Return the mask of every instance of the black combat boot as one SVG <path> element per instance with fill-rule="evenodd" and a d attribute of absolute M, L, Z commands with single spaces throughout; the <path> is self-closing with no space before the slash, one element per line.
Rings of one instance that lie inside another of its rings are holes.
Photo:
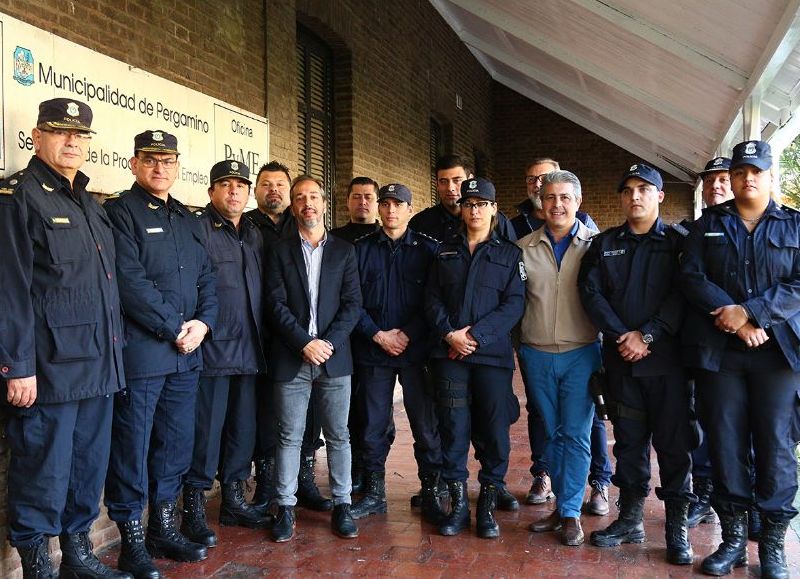
<path fill-rule="evenodd" d="M 479 538 L 497 538 L 500 533 L 499 526 L 494 517 L 494 512 L 497 507 L 498 487 L 492 484 L 481 485 L 477 506 L 476 518 L 477 534 Z"/>
<path fill-rule="evenodd" d="M 256 487 L 251 505 L 265 514 L 277 495 L 275 480 L 275 457 L 271 456 L 263 459 L 257 459 L 255 462 L 256 471 L 255 476 Z"/>
<path fill-rule="evenodd" d="M 439 525 L 445 516 L 445 514 L 441 507 L 441 501 L 438 492 L 439 481 L 440 481 L 439 473 L 434 471 L 429 471 L 420 473 L 421 484 L 420 501 L 421 515 L 428 522 L 435 525 Z"/>
<path fill-rule="evenodd" d="M 265 514 L 260 510 L 247 503 L 245 498 L 243 481 L 234 481 L 236 482 L 222 484 L 222 499 L 219 518 L 220 524 L 226 526 L 238 526 L 255 529 L 261 529 L 266 528 L 272 524 L 274 518 L 269 514 Z"/>
<path fill-rule="evenodd" d="M 467 483 L 459 481 L 448 481 L 448 487 L 450 496 L 451 506 L 450 512 L 443 520 L 440 525 L 439 530 L 440 534 L 447 536 L 453 536 L 458 534 L 464 530 L 470 528 L 471 522 L 471 513 L 469 507 L 469 501 L 467 491 Z"/>
<path fill-rule="evenodd" d="M 704 477 L 693 477 L 693 492 L 698 498 L 698 502 L 690 504 L 687 519 L 687 524 L 689 528 L 693 528 L 702 523 L 714 523 L 716 519 L 714 512 L 710 504 L 710 496 L 713 489 L 713 485 L 711 479 Z"/>
<path fill-rule="evenodd" d="M 320 492 L 315 481 L 315 457 L 313 456 L 301 457 L 300 469 L 298 476 L 298 488 L 296 494 L 298 505 L 316 511 L 330 511 L 333 507 L 332 500 L 321 496 Z"/>
<path fill-rule="evenodd" d="M 762 527 L 758 545 L 758 550 L 762 579 L 786 579 L 790 578 L 785 553 L 784 543 L 789 521 L 775 521 L 769 516 L 761 517 Z"/>
<path fill-rule="evenodd" d="M 693 562 L 693 551 L 689 541 L 688 535 L 687 518 L 689 507 L 689 502 L 681 499 L 670 499 L 665 501 L 666 520 L 665 529 L 665 535 L 667 551 L 666 558 L 669 563 L 676 565 L 691 565 Z"/>
<path fill-rule="evenodd" d="M 145 538 L 143 526 L 140 520 L 117 522 L 121 537 L 121 549 L 118 564 L 119 569 L 130 572 L 137 579 L 160 579 L 161 575 L 151 558 L 145 547 Z"/>
<path fill-rule="evenodd" d="M 520 504 L 517 498 L 512 495 L 507 489 L 505 485 L 497 486 L 497 509 L 503 511 L 509 511 L 513 512 L 520 510 Z"/>
<path fill-rule="evenodd" d="M 387 513 L 387 503 L 385 491 L 385 472 L 368 472 L 366 475 L 366 494 L 358 501 L 353 506 L 350 512 L 353 519 L 359 519 L 375 513 Z"/>
<path fill-rule="evenodd" d="M 716 576 L 728 575 L 736 567 L 746 566 L 748 561 L 747 548 L 747 511 L 743 508 L 728 506 L 724 508 L 717 506 L 716 510 L 722 530 L 722 542 L 716 551 L 704 559 L 702 563 L 702 571 L 706 574 Z"/>
<path fill-rule="evenodd" d="M 49 556 L 48 543 L 45 539 L 38 542 L 24 547 L 17 547 L 21 560 L 21 564 L 23 571 L 23 579 L 54 579 L 54 574 L 51 560 Z"/>
<path fill-rule="evenodd" d="M 208 527 L 205 508 L 206 500 L 204 492 L 201 488 L 184 485 L 183 490 L 183 503 L 182 520 L 180 529 L 182 534 L 191 541 L 209 547 L 213 547 L 217 545 L 217 537 L 213 530 Z"/>
<path fill-rule="evenodd" d="M 591 544 L 600 547 L 613 547 L 625 543 L 642 543 L 646 540 L 643 522 L 643 513 L 645 497 L 633 496 L 622 490 L 618 504 L 620 509 L 619 517 L 606 528 L 592 532 L 590 538 Z"/>
<path fill-rule="evenodd" d="M 69 534 L 64 533 L 59 536 L 62 556 L 59 572 L 59 579 L 134 579 L 128 572 L 114 570 L 102 564 L 93 552 L 93 546 L 86 531 L 81 533 Z"/>
<path fill-rule="evenodd" d="M 178 561 L 193 562 L 207 559 L 207 548 L 203 545 L 190 541 L 177 529 L 175 520 L 176 506 L 176 501 L 163 501 L 155 505 L 151 505 L 145 543 L 147 549 L 153 558 L 167 558 Z"/>

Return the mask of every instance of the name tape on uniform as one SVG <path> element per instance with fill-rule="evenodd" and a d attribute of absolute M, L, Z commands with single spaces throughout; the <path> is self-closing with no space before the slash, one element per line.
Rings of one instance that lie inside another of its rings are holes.
<path fill-rule="evenodd" d="M 159 233 L 163 233 L 164 231 L 162 227 L 156 227 L 152 228 L 146 228 L 146 232 L 149 234 Z"/>
<path fill-rule="evenodd" d="M 616 249 L 618 250 L 614 250 L 604 251 L 603 254 L 604 257 L 615 256 L 623 255 L 626 253 L 626 249 Z"/>

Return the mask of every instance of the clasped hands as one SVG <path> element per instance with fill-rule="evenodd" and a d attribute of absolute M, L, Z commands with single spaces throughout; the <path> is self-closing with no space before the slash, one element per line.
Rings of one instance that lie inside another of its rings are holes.
<path fill-rule="evenodd" d="M 446 335 L 445 340 L 449 346 L 448 357 L 451 359 L 462 359 L 474 353 L 479 346 L 478 341 L 474 338 L 470 332 L 471 326 L 467 326 L 459 330 L 455 330 Z"/>
<path fill-rule="evenodd" d="M 737 304 L 719 307 L 712 311 L 711 315 L 715 316 L 715 326 L 720 330 L 726 333 L 734 334 L 746 344 L 749 348 L 755 348 L 765 343 L 769 338 L 765 330 L 754 326 L 749 320 L 747 312 L 743 306 Z"/>

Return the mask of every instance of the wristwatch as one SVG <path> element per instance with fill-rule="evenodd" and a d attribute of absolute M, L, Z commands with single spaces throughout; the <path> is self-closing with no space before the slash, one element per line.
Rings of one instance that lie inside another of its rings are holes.
<path fill-rule="evenodd" d="M 649 344 L 648 345 L 652 343 L 654 339 L 652 335 L 653 334 L 648 333 L 646 334 L 642 334 L 642 340 L 645 344 Z"/>

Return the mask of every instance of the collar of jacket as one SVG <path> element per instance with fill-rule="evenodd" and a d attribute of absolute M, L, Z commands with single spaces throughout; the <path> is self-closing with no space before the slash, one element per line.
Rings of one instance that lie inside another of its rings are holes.
<path fill-rule="evenodd" d="M 649 231 L 643 236 L 656 240 L 662 240 L 666 238 L 666 232 L 667 226 L 664 224 L 659 216 Z M 620 230 L 616 237 L 621 239 L 634 236 L 630 229 L 628 222 L 626 221 L 620 228 Z"/>

